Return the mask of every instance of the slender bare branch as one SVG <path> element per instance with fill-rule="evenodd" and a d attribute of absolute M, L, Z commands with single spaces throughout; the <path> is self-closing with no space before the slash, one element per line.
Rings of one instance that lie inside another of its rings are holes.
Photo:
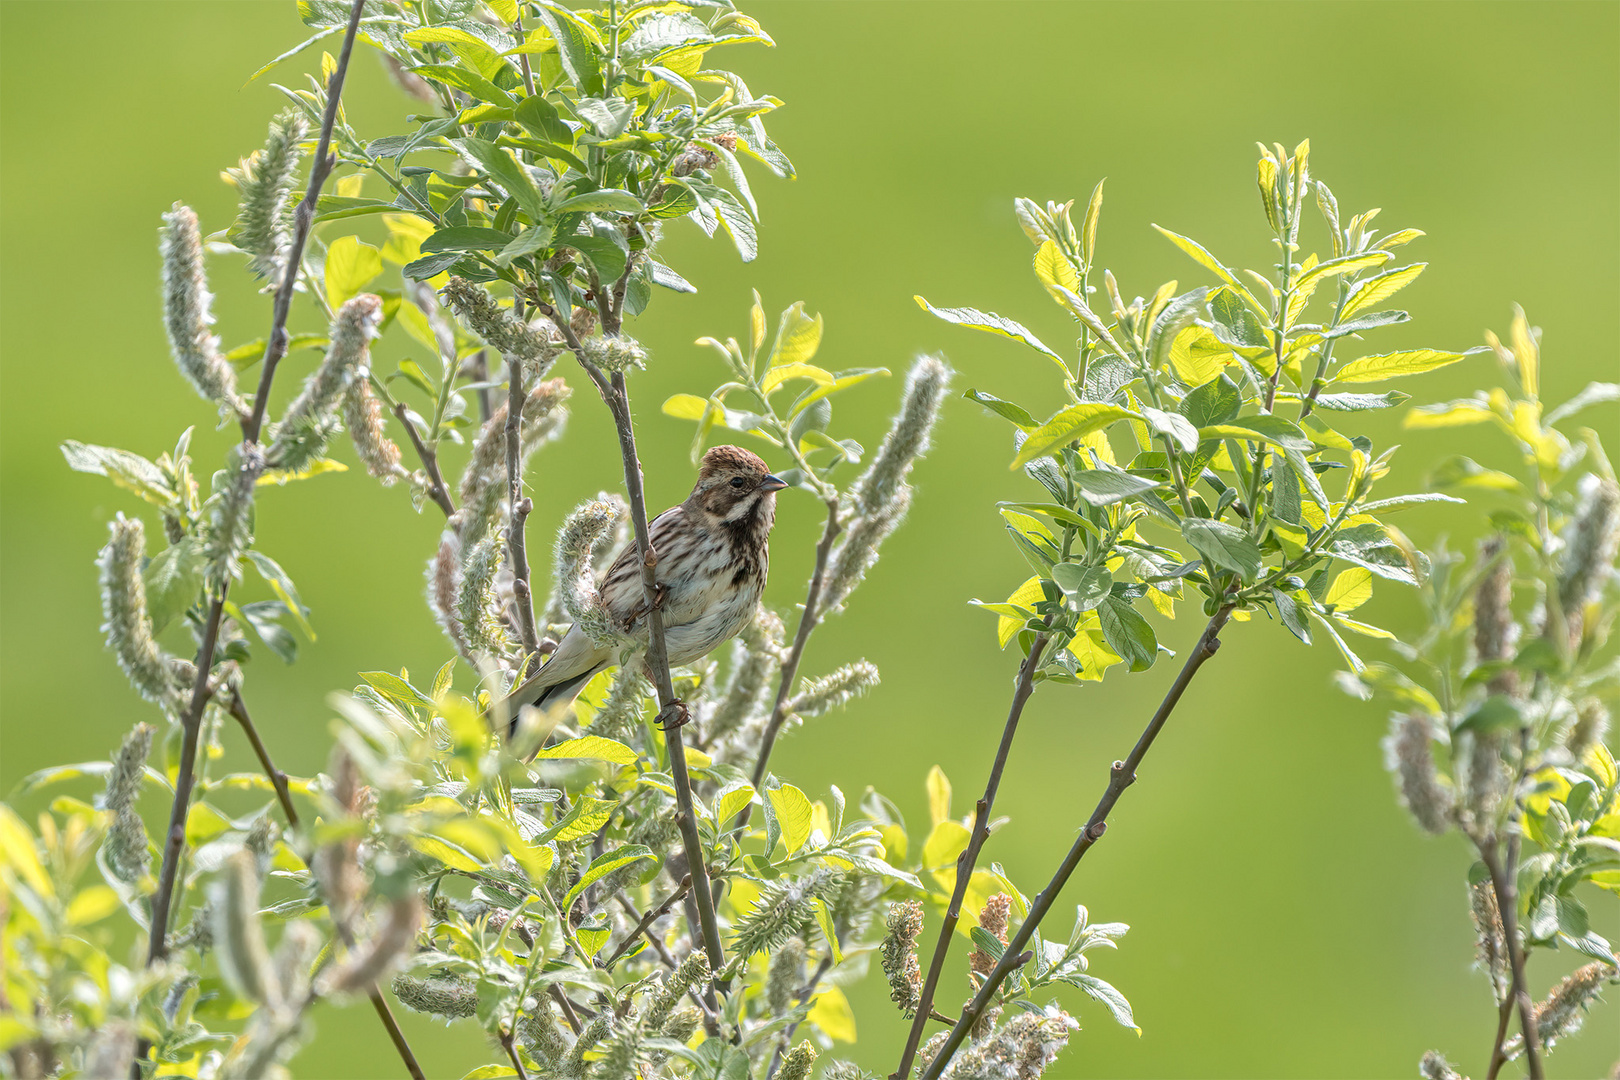
<path fill-rule="evenodd" d="M 966 847 L 957 858 L 955 882 L 899 1066 L 892 1077 L 909 1077 L 913 1060 L 932 1011 L 935 994 L 960 916 L 968 885 L 983 844 L 988 837 L 990 816 L 1023 709 L 1033 691 L 1033 677 L 1047 645 L 1046 634 L 1038 634 L 1020 667 L 1008 715 L 983 796 L 977 801 L 974 825 Z"/>
<path fill-rule="evenodd" d="M 936 1080 L 1010 974 L 1030 957 L 1025 951 L 1029 941 L 1088 850 L 1105 834 L 1108 815 L 1124 792 L 1136 780 L 1136 771 L 1199 669 L 1220 648 L 1219 634 L 1230 615 L 1231 608 L 1223 606 L 1211 617 L 1177 677 L 1126 759 L 1113 764 L 1105 791 L 1057 872 L 1032 903 L 1030 911 L 1009 943 L 999 961 L 952 1028 L 944 1044 L 923 1072 L 923 1080 Z"/>
<path fill-rule="evenodd" d="M 1537 1022 L 1525 975 L 1525 955 L 1520 933 L 1515 879 L 1517 874 L 1518 834 L 1509 838 L 1505 865 L 1498 851 L 1494 837 L 1479 846 L 1481 857 L 1490 875 L 1493 890 L 1502 919 L 1503 933 L 1509 953 L 1511 981 L 1508 999 L 1503 1004 L 1486 1080 L 1494 1080 L 1507 1058 L 1505 1042 L 1509 1006 L 1516 1007 L 1519 1015 L 1527 1069 L 1531 1080 L 1541 1080 L 1544 1075 Z"/>
<path fill-rule="evenodd" d="M 291 799 L 287 774 L 275 765 L 253 722 L 239 691 L 233 689 L 229 695 L 228 710 L 246 734 L 266 776 L 272 785 L 289 825 L 295 829 L 299 826 L 299 818 Z"/>
<path fill-rule="evenodd" d="M 528 1075 L 518 1055 L 511 1031 L 503 1026 L 498 1029 L 500 1042 L 513 1066 L 519 1080 L 527 1080 Z"/>
<path fill-rule="evenodd" d="M 405 429 L 412 445 L 423 464 L 429 480 L 428 496 L 441 508 L 447 518 L 455 513 L 456 509 L 442 475 L 436 453 L 423 442 L 413 422 L 409 419 L 407 406 L 402 401 L 394 406 L 393 412 Z"/>
<path fill-rule="evenodd" d="M 524 390 L 521 358 L 514 353 L 508 357 L 508 373 L 509 379 L 508 410 L 505 423 L 507 473 L 510 514 L 507 542 L 514 576 L 513 590 L 519 633 L 526 656 L 536 654 L 539 648 L 526 550 L 525 526 L 528 510 L 533 506 L 521 493 L 521 427 Z"/>
<path fill-rule="evenodd" d="M 600 961 L 600 966 L 610 968 L 634 943 L 639 936 L 646 935 L 650 943 L 655 937 L 650 931 L 651 925 L 669 912 L 671 908 L 687 894 L 691 886 L 691 876 L 686 874 L 676 890 L 657 906 L 647 911 L 619 945 L 605 960 Z M 628 901 L 621 896 L 621 902 L 628 906 Z"/>

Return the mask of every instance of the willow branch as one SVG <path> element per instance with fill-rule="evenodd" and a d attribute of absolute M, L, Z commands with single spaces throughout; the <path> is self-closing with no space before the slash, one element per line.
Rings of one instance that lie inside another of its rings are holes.
<path fill-rule="evenodd" d="M 1042 632 L 1037 635 L 1020 668 L 1008 715 L 983 797 L 977 801 L 974 825 L 966 847 L 957 858 L 953 891 L 948 905 L 898 1069 L 890 1077 L 902 1080 L 910 1075 L 913 1060 L 932 1012 L 933 1001 L 960 916 L 968 885 L 983 844 L 988 837 L 990 816 L 1023 709 L 1033 691 L 1033 677 L 1049 639 Z"/>
<path fill-rule="evenodd" d="M 1108 786 L 1060 867 L 1032 904 L 1029 913 L 1005 949 L 1000 960 L 951 1029 L 943 1046 L 924 1071 L 922 1080 L 936 1080 L 1012 971 L 1027 961 L 1026 946 L 1088 850 L 1105 834 L 1108 815 L 1126 789 L 1136 780 L 1136 771 L 1199 669 L 1220 647 L 1219 633 L 1229 617 L 1231 608 L 1223 605 L 1209 621 L 1177 677 L 1126 759 L 1112 764 Z"/>
<path fill-rule="evenodd" d="M 619 945 L 600 965 L 605 968 L 611 968 L 618 959 L 631 947 L 639 936 L 646 935 L 649 942 L 655 940 L 650 931 L 651 925 L 659 919 L 668 914 L 669 910 L 686 895 L 691 886 L 691 876 L 686 874 L 676 890 L 660 904 L 647 911 Z M 634 915 L 634 909 L 621 894 L 620 900 Z"/>
<path fill-rule="evenodd" d="M 817 546 L 814 570 L 808 586 L 804 607 L 791 648 L 781 667 L 779 683 L 771 715 L 764 732 L 752 779 L 753 787 L 760 791 L 767 771 L 769 759 L 786 716 L 791 689 L 811 634 L 821 620 L 820 599 L 824 586 L 826 568 L 834 542 L 842 530 L 837 496 L 827 498 L 827 518 L 823 535 Z M 739 823 L 745 826 L 753 804 L 748 804 Z"/>
<path fill-rule="evenodd" d="M 524 398 L 523 376 L 521 359 L 515 354 L 508 357 L 508 410 L 505 422 L 505 448 L 510 516 L 507 541 L 513 573 L 513 590 L 518 628 L 525 654 L 533 657 L 539 648 L 526 550 L 526 517 L 532 505 L 521 493 L 521 427 Z"/>
<path fill-rule="evenodd" d="M 239 691 L 232 690 L 229 695 L 228 710 L 244 731 L 258 759 L 265 774 L 274 789 L 289 826 L 298 828 L 299 818 L 291 800 L 287 774 L 275 765 L 253 722 Z"/>
<path fill-rule="evenodd" d="M 411 443 L 423 465 L 429 479 L 428 495 L 443 511 L 447 518 L 455 513 L 455 507 L 443 478 L 436 453 L 423 442 L 414 424 L 408 417 L 408 410 L 404 402 L 398 402 L 392 411 L 404 427 Z"/>
<path fill-rule="evenodd" d="M 502 1026 L 498 1028 L 500 1042 L 514 1068 L 517 1077 L 521 1080 L 527 1080 L 527 1074 L 517 1053 L 512 1034 L 506 1027 Z"/>
<path fill-rule="evenodd" d="M 1506 1060 L 1505 1039 L 1508 1014 L 1513 1006 L 1518 1010 L 1528 1073 L 1532 1080 L 1541 1080 L 1544 1075 L 1537 1022 L 1525 975 L 1525 955 L 1519 928 L 1516 886 L 1518 838 L 1515 834 L 1508 842 L 1508 858 L 1505 866 L 1497 851 L 1495 840 L 1479 845 L 1480 854 L 1489 874 L 1501 918 L 1510 961 L 1511 983 L 1508 998 L 1503 1004 L 1486 1080 L 1494 1080 Z"/>

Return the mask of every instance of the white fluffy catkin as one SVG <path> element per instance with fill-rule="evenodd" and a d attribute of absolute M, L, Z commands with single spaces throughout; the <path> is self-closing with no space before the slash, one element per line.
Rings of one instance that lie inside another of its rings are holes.
<path fill-rule="evenodd" d="M 199 222 L 194 210 L 177 202 L 163 217 L 164 225 L 160 232 L 165 327 L 176 365 L 203 398 L 219 403 L 222 408 L 237 406 L 235 370 L 221 353 L 218 339 L 211 330 L 214 319 L 211 310 L 212 296 L 207 287 Z"/>

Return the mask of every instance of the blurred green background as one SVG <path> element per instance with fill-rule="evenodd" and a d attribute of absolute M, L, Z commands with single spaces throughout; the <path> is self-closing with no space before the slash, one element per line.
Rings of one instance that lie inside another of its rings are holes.
<path fill-rule="evenodd" d="M 701 291 L 693 298 L 661 293 L 635 330 L 653 351 L 651 370 L 632 379 L 652 504 L 670 505 L 687 491 L 689 425 L 657 414 L 666 394 L 712 387 L 720 370 L 693 338 L 742 334 L 751 286 L 773 313 L 797 298 L 827 317 L 822 363 L 902 369 L 917 351 L 943 350 L 971 385 L 1045 409 L 1058 399 L 1045 364 L 1017 346 L 929 319 L 910 296 L 1000 311 L 1061 342 L 1068 321 L 1033 281 L 1011 198 L 1084 198 L 1099 177 L 1109 177 L 1100 249 L 1129 295 L 1203 274 L 1147 227 L 1151 221 L 1197 237 L 1231 264 L 1270 266 L 1254 181 L 1254 140 L 1313 141 L 1312 167 L 1349 211 L 1382 205 L 1382 226 L 1428 231 L 1412 252 L 1433 266 L 1401 299 L 1416 317 L 1377 345 L 1469 347 L 1520 302 L 1545 329 L 1546 398 L 1559 401 L 1593 378 L 1615 378 L 1620 322 L 1620 5 L 1607 4 L 748 3 L 780 45 L 728 54 L 753 88 L 786 99 L 771 129 L 801 171 L 794 184 L 756 175 L 763 254 L 750 266 L 685 223 L 671 230 L 663 252 Z M 1401 1076 L 1432 1046 L 1481 1072 L 1495 1010 L 1471 963 L 1461 843 L 1423 838 L 1394 803 L 1378 745 L 1385 717 L 1328 687 L 1338 656 L 1262 621 L 1232 627 L 1069 893 L 1101 919 L 1132 923 L 1121 950 L 1093 963 L 1134 1002 L 1142 1037 L 1116 1026 L 1092 1003 L 1069 1002 L 1085 1025 L 1051 1076 Z M 56 447 L 66 437 L 157 455 L 192 423 L 204 476 L 229 442 L 168 361 L 158 310 L 157 216 L 176 198 L 196 206 L 207 230 L 227 226 L 235 203 L 216 174 L 258 143 L 280 95 L 248 74 L 305 35 L 290 3 L 0 3 L 0 512 L 1 791 L 43 764 L 105 756 L 135 719 L 151 719 L 101 647 L 93 558 L 112 514 L 139 506 L 104 480 L 68 472 Z M 775 764 L 812 794 L 877 785 L 926 828 L 923 776 L 937 762 L 954 780 L 961 814 L 982 785 L 1016 666 L 968 598 L 999 599 L 1026 575 L 990 504 L 1031 486 L 1011 473 L 1005 425 L 956 399 L 918 476 L 915 510 L 850 610 L 817 634 L 809 673 L 864 655 L 883 669 L 879 691 L 787 740 Z M 292 668 L 261 656 L 250 672 L 254 711 L 285 768 L 308 773 L 326 758 L 327 693 L 378 667 L 431 671 L 450 653 L 423 606 L 421 572 L 440 522 L 354 471 L 264 493 L 260 542 L 298 581 L 321 636 Z M 989 848 L 1028 893 L 1039 888 L 1172 675 L 1166 664 L 1148 673 L 1035 696 L 996 810 L 1012 817 Z M 567 440 L 536 458 L 534 536 L 543 539 L 575 501 L 619 482 L 609 424 L 585 386 Z M 300 1076 L 393 1076 L 399 1068 L 365 1006 L 320 1017 L 320 1038 L 294 1062 Z M 792 491 L 783 497 L 769 600 L 789 611 L 807 574 L 818 508 Z M 1408 491 L 1442 452 L 1500 452 L 1483 429 L 1402 434 L 1388 415 L 1362 429 L 1406 446 L 1387 488 Z M 845 1051 L 872 1070 L 892 1070 L 903 1028 L 877 974 L 853 993 L 861 1041 Z M 347 103 L 352 121 L 370 136 L 402 131 L 405 108 L 371 54 L 360 53 Z M 1610 1001 L 1550 1061 L 1555 1077 L 1604 1074 L 1620 1046 L 1620 1008 Z M 212 264 L 227 345 L 263 335 L 269 308 L 230 259 Z M 475 1032 L 410 1020 L 414 1042 L 433 1076 L 455 1076 L 486 1056 Z M 899 380 L 840 399 L 840 431 L 876 443 Z M 1402 386 L 1424 399 L 1466 394 L 1495 372 L 1481 357 Z M 1416 540 L 1469 539 L 1471 513 L 1402 518 Z M 1397 628 L 1415 614 L 1409 600 L 1386 588 L 1366 613 Z M 1163 636 L 1183 649 L 1197 629 L 1190 610 Z M 1601 932 L 1620 939 L 1616 904 L 1599 901 Z M 307 352 L 289 360 L 283 395 L 314 361 Z M 410 353 L 396 331 L 381 351 L 383 366 Z M 1562 971 L 1554 958 L 1538 960 L 1537 992 Z M 958 964 L 947 976 L 947 1005 L 964 989 Z M 1589 420 L 1616 435 L 1613 409 Z"/>

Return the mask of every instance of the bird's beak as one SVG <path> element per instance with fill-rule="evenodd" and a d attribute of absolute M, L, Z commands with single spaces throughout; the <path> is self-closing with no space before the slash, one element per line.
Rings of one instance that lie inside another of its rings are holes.
<path fill-rule="evenodd" d="M 768 474 L 761 482 L 759 490 L 763 493 L 771 493 L 785 488 L 791 485 L 774 474 Z"/>

